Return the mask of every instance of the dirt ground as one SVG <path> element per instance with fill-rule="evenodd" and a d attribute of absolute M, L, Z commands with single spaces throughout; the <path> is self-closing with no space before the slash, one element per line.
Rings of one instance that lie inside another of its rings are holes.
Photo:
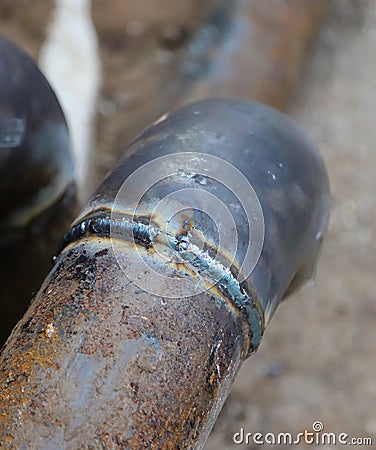
<path fill-rule="evenodd" d="M 376 3 L 372 0 L 335 0 L 333 9 L 326 21 L 313 47 L 299 86 L 289 107 L 289 113 L 307 130 L 322 152 L 328 168 L 333 197 L 333 208 L 329 231 L 323 250 L 315 282 L 280 306 L 267 331 L 259 351 L 244 364 L 206 446 L 205 450 L 245 448 L 284 448 L 279 446 L 235 445 L 232 435 L 242 429 L 250 433 L 289 432 L 293 434 L 312 429 L 314 421 L 321 421 L 326 432 L 347 433 L 350 437 L 371 437 L 376 444 L 376 363 L 373 350 L 376 334 L 373 322 L 376 317 L 376 301 L 375 272 L 376 267 L 375 236 L 376 146 Z M 94 0 L 94 16 L 98 29 L 104 64 L 115 72 L 123 69 L 121 53 L 136 44 L 127 64 L 133 85 L 140 83 L 140 74 L 158 68 L 155 77 L 138 90 L 140 100 L 120 90 L 124 77 L 108 77 L 98 108 L 98 140 L 97 173 L 102 173 L 113 163 L 114 155 L 106 150 L 120 133 L 124 143 L 128 138 L 127 132 L 119 130 L 119 122 L 111 121 L 121 107 L 135 112 L 133 130 L 140 126 L 139 116 L 147 123 L 166 106 L 163 99 L 154 105 L 152 110 L 142 105 L 142 99 L 161 88 L 161 81 L 175 63 L 173 56 L 187 41 L 210 9 L 211 2 L 206 2 L 206 8 L 198 8 L 199 2 L 182 1 L 169 18 L 149 15 L 150 22 L 139 23 L 138 15 L 144 13 L 136 5 L 126 27 L 107 22 L 110 12 L 104 13 L 106 2 Z M 15 39 L 36 57 L 43 39 L 51 2 L 46 0 L 4 0 L 0 5 L 0 31 Z M 140 67 L 135 57 L 152 52 L 154 58 Z M 173 98 L 180 86 L 179 82 L 168 87 L 168 99 Z M 14 5 L 33 4 L 27 12 L 21 8 L 15 14 Z M 200 10 L 188 24 L 181 18 L 192 17 L 191 7 Z M 334 448 L 324 445 L 309 448 Z M 153 38 L 145 41 L 145 35 Z M 149 48 L 156 43 L 158 48 Z"/>

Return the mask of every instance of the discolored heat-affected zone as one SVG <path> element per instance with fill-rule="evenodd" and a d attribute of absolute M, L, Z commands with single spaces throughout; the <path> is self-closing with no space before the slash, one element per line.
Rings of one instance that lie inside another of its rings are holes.
<path fill-rule="evenodd" d="M 43 445 L 64 449 L 69 442 L 69 448 L 95 448 L 101 444 L 110 448 L 192 448 L 193 443 L 206 437 L 224 400 L 224 394 L 235 376 L 246 342 L 242 339 L 244 325 L 235 310 L 231 310 L 223 299 L 210 292 L 183 299 L 160 298 L 141 290 L 127 279 L 115 258 L 109 245 L 110 241 L 89 237 L 75 246 L 67 247 L 7 345 L 1 368 L 1 405 L 0 426 L 9 448 L 18 448 L 26 437 L 30 449 Z M 131 263 L 133 249 L 129 243 L 124 242 L 127 263 Z M 85 434 L 79 431 L 84 426 Z"/>

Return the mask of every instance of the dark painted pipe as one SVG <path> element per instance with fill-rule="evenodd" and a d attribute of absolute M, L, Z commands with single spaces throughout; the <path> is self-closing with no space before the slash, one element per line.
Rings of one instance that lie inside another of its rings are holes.
<path fill-rule="evenodd" d="M 26 310 L 34 291 L 38 289 L 45 275 L 51 268 L 51 259 L 57 248 L 62 233 L 66 231 L 76 212 L 75 191 L 73 179 L 73 166 L 69 134 L 63 114 L 54 93 L 34 62 L 27 54 L 6 38 L 0 36 L 0 273 L 2 288 L 0 304 L 0 346 L 5 340 L 14 326 Z"/>
<path fill-rule="evenodd" d="M 3 448 L 51 449 L 102 448 L 124 448 L 185 449 L 202 448 L 220 410 L 242 361 L 258 347 L 267 322 L 302 266 L 305 275 L 325 233 L 329 212 L 329 184 L 323 161 L 315 147 L 298 127 L 285 115 L 261 104 L 231 99 L 213 99 L 192 104 L 162 118 L 133 142 L 126 156 L 104 181 L 65 237 L 62 251 L 24 318 L 19 322 L 1 355 L 0 428 Z"/>

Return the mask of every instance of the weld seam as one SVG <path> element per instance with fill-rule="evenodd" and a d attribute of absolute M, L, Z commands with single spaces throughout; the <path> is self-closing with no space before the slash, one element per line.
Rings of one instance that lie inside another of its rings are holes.
<path fill-rule="evenodd" d="M 248 294 L 242 287 L 230 269 L 212 257 L 207 251 L 203 251 L 197 246 L 191 243 L 187 235 L 176 236 L 162 229 L 140 221 L 132 220 L 126 217 L 116 218 L 104 213 L 85 219 L 73 226 L 71 230 L 65 234 L 61 250 L 70 243 L 80 239 L 86 235 L 94 234 L 98 236 L 118 238 L 127 240 L 132 239 L 147 248 L 151 248 L 159 235 L 165 235 L 171 248 L 175 250 L 183 260 L 195 268 L 199 274 L 203 272 L 216 282 L 221 290 L 225 292 L 235 307 L 246 315 L 251 333 L 248 355 L 254 352 L 260 343 L 262 337 L 263 323 L 262 316 L 259 310 L 257 301 L 252 294 Z"/>
<path fill-rule="evenodd" d="M 109 237 L 110 235 L 115 238 L 125 239 L 129 238 L 133 238 L 134 240 L 147 248 L 150 248 L 161 230 L 157 228 L 139 221 L 133 221 L 127 218 L 112 218 L 109 216 L 102 216 L 85 219 L 72 227 L 64 236 L 61 250 L 70 243 L 80 239 L 85 236 L 93 234 L 102 237 Z"/>

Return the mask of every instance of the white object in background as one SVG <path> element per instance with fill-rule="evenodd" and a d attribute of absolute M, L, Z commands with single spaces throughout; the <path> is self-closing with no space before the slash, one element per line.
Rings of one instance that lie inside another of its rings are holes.
<path fill-rule="evenodd" d="M 52 19 L 49 25 L 47 37 L 41 49 L 39 64 L 54 89 L 64 111 L 70 131 L 75 155 L 76 176 L 80 197 L 86 197 L 87 192 L 85 192 L 89 166 L 91 148 L 93 144 L 95 111 L 97 98 L 100 86 L 100 59 L 98 51 L 98 40 L 91 14 L 91 0 L 55 0 L 55 8 Z"/>

